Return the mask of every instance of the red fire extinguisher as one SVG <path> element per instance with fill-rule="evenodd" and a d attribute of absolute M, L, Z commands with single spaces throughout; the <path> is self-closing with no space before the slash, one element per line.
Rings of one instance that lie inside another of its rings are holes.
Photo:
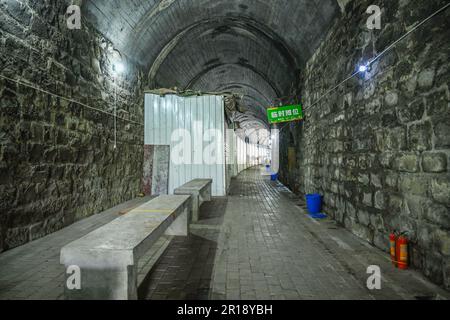
<path fill-rule="evenodd" d="M 391 260 L 394 266 L 398 267 L 400 269 L 404 270 L 408 268 L 408 239 L 404 233 L 398 235 L 398 233 L 394 231 L 394 232 L 390 234 L 389 238 L 390 242 L 390 252 Z"/>
<path fill-rule="evenodd" d="M 396 250 L 397 236 L 394 231 L 393 233 L 391 233 L 389 237 L 390 243 L 390 254 L 392 263 L 396 268 L 397 266 Z"/>
<path fill-rule="evenodd" d="M 396 247 L 398 268 L 404 270 L 408 268 L 408 240 L 406 236 L 402 235 L 401 235 L 397 238 Z"/>

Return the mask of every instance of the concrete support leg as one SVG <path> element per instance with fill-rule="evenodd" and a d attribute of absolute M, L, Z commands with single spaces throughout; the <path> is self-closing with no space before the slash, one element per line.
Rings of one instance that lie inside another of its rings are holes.
<path fill-rule="evenodd" d="M 199 218 L 200 197 L 200 195 L 192 195 L 191 200 L 192 198 L 192 222 L 198 222 Z"/>
<path fill-rule="evenodd" d="M 87 267 L 81 268 L 81 272 L 80 276 L 81 282 L 81 289 L 73 288 L 74 275 L 66 274 L 66 279 L 64 287 L 65 299 L 68 300 L 137 300 L 137 271 L 135 266 L 119 267 L 112 268 L 103 266 L 96 267 Z"/>
<path fill-rule="evenodd" d="M 185 209 L 181 215 L 179 215 L 169 228 L 166 230 L 165 234 L 171 236 L 188 236 L 189 232 L 189 213 L 190 209 L 186 208 Z"/>
<path fill-rule="evenodd" d="M 200 193 L 199 198 L 200 196 L 199 203 L 199 207 L 202 203 L 211 201 L 211 190 L 212 189 L 208 188 L 206 189 Z"/>
<path fill-rule="evenodd" d="M 212 200 L 211 198 L 212 196 L 212 187 L 210 184 L 208 188 L 207 188 L 205 196 L 203 200 L 204 201 L 208 202 Z"/>

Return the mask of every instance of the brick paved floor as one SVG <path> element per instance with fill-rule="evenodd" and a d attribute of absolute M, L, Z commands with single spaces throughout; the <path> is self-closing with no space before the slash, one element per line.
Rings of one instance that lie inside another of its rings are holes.
<path fill-rule="evenodd" d="M 231 192 L 228 197 L 216 198 L 202 207 L 199 222 L 191 226 L 191 233 L 189 237 L 162 238 L 139 263 L 139 296 L 143 299 L 349 299 L 413 299 L 420 297 L 450 298 L 449 293 L 432 284 L 416 271 L 399 271 L 391 266 L 388 255 L 370 246 L 329 220 L 317 221 L 310 219 L 299 204 L 300 200 L 281 184 L 261 175 L 259 169 L 249 169 L 232 181 Z M 59 264 L 59 251 L 61 247 L 117 217 L 120 211 L 150 199 L 137 199 L 77 223 L 56 233 L 0 255 L 0 299 L 61 299 L 64 274 L 64 270 Z M 379 265 L 382 271 L 382 291 L 369 291 L 366 287 L 367 276 L 366 271 L 369 265 Z"/>
<path fill-rule="evenodd" d="M 252 169 L 244 172 L 232 182 L 230 195 L 226 198 L 215 199 L 210 203 L 203 206 L 199 223 L 192 226 L 191 237 L 174 239 L 141 289 L 143 296 L 149 299 L 413 299 L 419 297 L 449 298 L 449 293 L 425 280 L 417 271 L 398 271 L 391 266 L 388 255 L 363 242 L 330 220 L 316 221 L 309 218 L 298 204 L 300 200 L 280 183 L 269 181 L 269 177 L 261 175 L 260 169 Z M 382 291 L 369 291 L 366 286 L 367 278 L 367 268 L 371 265 L 379 265 L 382 271 Z"/>
<path fill-rule="evenodd" d="M 169 245 L 167 250 L 161 257 L 149 276 L 140 288 L 141 297 L 154 300 L 174 299 L 203 300 L 209 299 L 210 293 L 211 280 L 213 276 L 214 264 L 219 236 L 220 230 L 227 207 L 228 198 L 214 198 L 212 202 L 203 204 L 200 216 L 200 221 L 196 224 L 192 224 L 189 237 L 175 237 Z"/>

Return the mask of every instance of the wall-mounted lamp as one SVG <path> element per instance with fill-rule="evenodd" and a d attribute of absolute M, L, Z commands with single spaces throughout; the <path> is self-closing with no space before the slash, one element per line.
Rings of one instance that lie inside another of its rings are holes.
<path fill-rule="evenodd" d="M 373 63 L 369 62 L 368 63 L 360 65 L 358 68 L 358 72 L 361 73 L 371 72 L 372 70 L 372 64 Z"/>
<path fill-rule="evenodd" d="M 115 62 L 113 65 L 113 71 L 116 75 L 123 74 L 125 71 L 125 65 L 121 62 Z"/>
<path fill-rule="evenodd" d="M 359 68 L 359 72 L 363 73 L 367 71 L 368 70 L 368 66 L 366 65 L 361 65 Z"/>
<path fill-rule="evenodd" d="M 126 66 L 123 58 L 121 54 L 118 50 L 111 48 L 110 55 L 110 59 L 112 71 L 113 75 L 117 76 L 123 74 L 126 70 Z"/>

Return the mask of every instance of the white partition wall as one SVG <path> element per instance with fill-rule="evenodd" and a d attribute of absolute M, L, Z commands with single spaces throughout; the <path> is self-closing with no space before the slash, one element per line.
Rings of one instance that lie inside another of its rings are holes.
<path fill-rule="evenodd" d="M 222 96 L 203 96 L 183 97 L 172 95 L 161 96 L 152 94 L 145 94 L 145 145 L 170 145 L 169 190 L 169 194 L 173 194 L 174 189 L 193 179 L 202 178 L 208 178 L 213 179 L 212 192 L 214 196 L 226 196 L 225 171 L 225 157 L 224 126 L 225 122 L 224 101 Z M 216 148 L 214 153 L 219 161 L 214 164 L 207 164 L 203 156 L 204 152 L 213 142 Z M 218 141 L 210 136 L 211 129 L 220 130 L 222 139 Z M 184 150 L 190 149 L 190 155 L 184 154 Z M 180 155 L 182 155 L 183 162 L 180 164 Z M 178 133 L 173 137 L 174 132 Z M 187 161 L 190 157 L 191 161 Z"/>
<path fill-rule="evenodd" d="M 240 172 L 248 168 L 247 149 L 247 143 L 240 138 L 237 138 L 237 154 L 238 168 L 238 172 Z"/>

